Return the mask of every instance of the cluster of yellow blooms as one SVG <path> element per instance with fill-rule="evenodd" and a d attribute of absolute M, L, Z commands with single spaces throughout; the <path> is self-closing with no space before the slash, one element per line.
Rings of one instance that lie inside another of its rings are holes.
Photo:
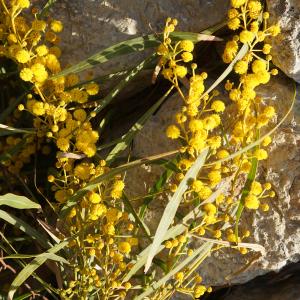
<path fill-rule="evenodd" d="M 10 167 L 9 171 L 16 173 L 20 171 L 24 164 L 30 162 L 30 156 L 40 149 L 47 155 L 51 152 L 50 143 L 54 141 L 59 151 L 57 153 L 56 171 L 48 177 L 48 181 L 52 184 L 51 188 L 58 203 L 62 205 L 75 193 L 93 179 L 109 171 L 104 159 L 94 163 L 92 159 L 96 153 L 96 144 L 99 138 L 98 132 L 93 129 L 90 121 L 95 115 L 84 108 L 90 97 L 98 94 L 100 88 L 95 82 L 80 87 L 72 88 L 79 83 L 79 76 L 72 74 L 67 76 L 54 78 L 53 76 L 61 71 L 60 59 L 61 51 L 58 45 L 60 39 L 57 34 L 63 30 L 63 25 L 60 21 L 54 20 L 45 21 L 38 18 L 37 10 L 32 8 L 33 20 L 29 22 L 22 14 L 22 10 L 30 8 L 30 2 L 26 0 L 14 0 L 7 4 L 1 1 L 0 46 L 0 55 L 16 62 L 20 70 L 20 78 L 29 84 L 31 91 L 14 114 L 19 116 L 23 110 L 33 115 L 33 126 L 36 130 L 36 134 L 27 137 L 21 151 L 10 159 L 6 160 L 5 164 Z M 67 289 L 60 292 L 63 299 L 87 299 L 91 293 L 96 290 L 104 297 L 112 297 L 117 295 L 121 299 L 125 298 L 127 291 L 132 287 L 129 282 L 122 283 L 122 278 L 128 271 L 131 248 L 138 245 L 138 240 L 130 234 L 134 227 L 118 200 L 122 195 L 124 183 L 120 176 L 101 182 L 96 189 L 86 194 L 71 210 L 66 219 L 66 225 L 70 235 L 77 235 L 78 238 L 70 242 L 70 257 L 74 265 L 81 266 L 73 269 L 73 274 L 69 276 Z M 16 138 L 9 136 L 3 146 L 4 151 L 21 142 L 21 138 Z"/>
<path fill-rule="evenodd" d="M 208 75 L 204 72 L 199 73 L 197 65 L 193 61 L 194 43 L 188 39 L 173 43 L 171 36 L 177 24 L 177 20 L 168 18 L 163 34 L 163 40 L 157 51 L 161 58 L 162 74 L 178 92 L 183 102 L 181 109 L 175 116 L 174 123 L 166 129 L 167 138 L 180 141 L 180 156 L 177 163 L 179 171 L 172 179 L 171 191 L 175 191 L 189 169 L 203 150 L 209 147 L 209 152 L 204 166 L 183 197 L 181 204 L 183 209 L 201 204 L 202 215 L 194 220 L 193 225 L 183 234 L 165 242 L 169 266 L 173 266 L 184 255 L 191 256 L 194 250 L 188 245 L 192 237 L 206 237 L 237 243 L 251 234 L 247 229 L 239 238 L 233 229 L 235 220 L 231 213 L 241 202 L 247 209 L 269 211 L 267 200 L 275 196 L 270 184 L 253 180 L 246 196 L 241 198 L 242 187 L 253 164 L 253 160 L 264 160 L 269 156 L 266 147 L 272 142 L 271 137 L 265 138 L 261 144 L 237 156 L 236 152 L 256 141 L 264 128 L 276 114 L 274 107 L 265 104 L 262 98 L 256 95 L 256 89 L 259 85 L 268 83 L 272 75 L 276 75 L 278 71 L 274 69 L 270 70 L 271 46 L 264 39 L 279 34 L 279 25 L 268 26 L 269 13 L 263 12 L 260 0 L 231 0 L 232 7 L 228 13 L 228 27 L 237 33 L 226 45 L 222 58 L 225 63 L 235 62 L 234 70 L 239 78 L 237 84 L 228 80 L 225 85 L 229 100 L 219 98 L 219 91 L 205 92 L 205 81 Z M 8 122 L 12 127 L 23 111 L 31 114 L 36 135 L 25 135 L 24 144 L 19 152 L 3 162 L 11 173 L 18 173 L 36 151 L 40 149 L 45 156 L 51 152 L 50 144 L 54 142 L 57 148 L 56 169 L 47 177 L 59 209 L 74 195 L 89 183 L 110 171 L 105 161 L 96 156 L 96 145 L 99 139 L 98 131 L 94 130 L 90 120 L 97 115 L 85 108 L 91 97 L 98 94 L 99 86 L 95 83 L 80 85 L 78 75 L 56 76 L 61 70 L 59 40 L 58 34 L 63 30 L 63 24 L 56 20 L 43 21 L 39 18 L 36 9 L 32 9 L 32 17 L 27 19 L 21 13 L 30 7 L 29 0 L 13 0 L 8 3 L 0 1 L 0 56 L 15 62 L 19 69 L 19 76 L 27 84 L 30 91 Z M 84 194 L 72 208 L 64 221 L 64 232 L 69 231 L 67 235 L 75 237 L 69 244 L 68 257 L 71 266 L 66 278 L 67 286 L 59 292 L 62 299 L 87 299 L 95 292 L 102 299 L 124 299 L 132 288 L 130 281 L 124 282 L 124 278 L 131 268 L 132 248 L 138 246 L 137 229 L 121 201 L 125 184 L 120 174 L 110 179 L 105 179 L 92 190 Z M 171 284 L 167 284 L 156 291 L 152 299 L 169 299 L 176 291 L 198 298 L 206 292 L 211 292 L 211 287 L 204 285 L 199 274 L 187 268 L 175 274 Z M 230 188 L 212 201 L 208 199 L 225 178 L 232 178 Z M 1 147 L 5 151 L 21 143 L 23 138 L 9 136 Z M 247 52 L 240 60 L 234 61 L 241 45 L 247 46 Z M 248 249 L 237 246 L 240 252 L 245 255 Z M 229 112 L 234 118 L 226 117 L 225 113 L 230 106 Z"/>
<path fill-rule="evenodd" d="M 229 100 L 216 99 L 219 95 L 218 91 L 213 91 L 210 95 L 205 92 L 204 81 L 207 77 L 207 73 L 196 74 L 197 65 L 192 62 L 193 57 L 192 53 L 194 46 L 191 40 L 181 41 L 173 44 L 169 34 L 174 31 L 178 20 L 167 19 L 163 42 L 156 51 L 160 54 L 163 68 L 162 74 L 178 91 L 183 101 L 183 105 L 180 112 L 175 115 L 176 123 L 169 126 L 166 131 L 167 138 L 178 140 L 181 145 L 178 166 L 182 173 L 176 173 L 174 180 L 178 185 L 198 155 L 208 146 L 209 152 L 206 163 L 197 177 L 190 185 L 190 190 L 185 194 L 181 204 L 183 206 L 206 202 L 202 206 L 203 217 L 195 221 L 187 234 L 226 240 L 236 243 L 249 236 L 251 232 L 247 231 L 241 238 L 237 236 L 232 228 L 235 224 L 235 220 L 231 214 L 241 201 L 244 206 L 251 210 L 261 209 L 268 212 L 269 206 L 265 200 L 275 196 L 270 183 L 262 184 L 256 180 L 252 182 L 250 190 L 245 198 L 241 200 L 241 183 L 246 181 L 246 175 L 251 171 L 252 159 L 263 160 L 269 157 L 266 148 L 271 142 L 271 137 L 265 138 L 260 145 L 231 158 L 230 155 L 255 142 L 259 137 L 262 130 L 276 114 L 274 107 L 265 104 L 262 98 L 256 95 L 256 89 L 259 85 L 268 83 L 272 75 L 279 73 L 276 69 L 270 70 L 270 62 L 272 58 L 270 54 L 271 45 L 264 42 L 267 37 L 279 35 L 280 29 L 278 25 L 267 26 L 269 13 L 263 12 L 261 2 L 254 0 L 231 0 L 232 7 L 228 13 L 228 27 L 232 30 L 240 32 L 227 42 L 222 58 L 225 63 L 231 63 L 235 58 L 242 44 L 247 46 L 247 51 L 243 57 L 235 62 L 234 71 L 239 77 L 239 83 L 235 83 L 227 80 L 225 88 L 228 92 Z M 220 195 L 212 202 L 208 199 L 224 178 L 233 178 L 229 190 Z M 195 294 L 190 278 L 186 280 L 184 271 L 175 276 L 182 278 L 177 288 L 178 292 L 185 286 L 185 293 Z M 176 253 L 183 252 L 182 244 L 177 239 L 165 242 L 165 247 L 172 250 L 169 254 L 176 260 Z M 247 248 L 237 247 L 243 255 L 247 253 Z M 186 82 L 181 78 L 188 77 L 189 85 L 186 92 Z M 229 118 L 223 112 L 229 107 Z M 192 249 L 187 248 L 186 255 L 192 254 Z M 228 228 L 223 230 L 225 224 L 231 224 Z M 203 293 L 207 290 L 203 286 Z"/>

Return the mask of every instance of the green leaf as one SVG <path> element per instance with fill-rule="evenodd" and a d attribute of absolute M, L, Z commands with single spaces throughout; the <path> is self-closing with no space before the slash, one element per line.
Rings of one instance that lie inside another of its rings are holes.
<path fill-rule="evenodd" d="M 2 210 L 0 210 L 0 219 L 2 219 L 25 233 L 33 239 L 35 239 L 43 248 L 47 248 L 52 246 L 50 242 L 46 240 L 44 236 L 31 226 L 27 224 L 27 223 L 11 214 L 6 212 Z"/>
<path fill-rule="evenodd" d="M 136 134 L 142 129 L 144 125 L 147 121 L 159 107 L 165 100 L 173 89 L 173 85 L 149 110 L 140 118 L 138 120 L 122 138 L 122 141 L 115 146 L 108 155 L 105 161 L 109 164 L 108 165 L 112 163 L 118 155 L 128 147 Z"/>
<path fill-rule="evenodd" d="M 42 207 L 38 204 L 30 200 L 26 197 L 25 196 L 21 196 L 9 193 L 8 194 L 2 195 L 0 195 L 0 207 L 1 205 L 5 205 L 18 209 L 38 209 Z"/>
<path fill-rule="evenodd" d="M 169 200 L 155 234 L 153 242 L 151 245 L 147 260 L 145 267 L 145 274 L 151 266 L 152 261 L 158 250 L 161 244 L 164 240 L 169 227 L 172 223 L 176 214 L 178 208 L 182 199 L 183 194 L 187 189 L 189 185 L 189 181 L 195 178 L 205 162 L 209 149 L 205 148 L 201 153 L 196 160 L 192 167 L 190 168 L 181 182 L 173 196 L 169 198 Z"/>
<path fill-rule="evenodd" d="M 142 221 L 136 212 L 134 208 L 131 204 L 130 201 L 124 192 L 123 191 L 122 199 L 128 212 L 132 214 L 135 220 L 135 221 L 144 232 L 147 238 L 151 241 L 150 236 L 150 231 L 146 224 Z"/>
<path fill-rule="evenodd" d="M 154 59 L 155 55 L 151 55 L 150 57 L 144 60 L 137 66 L 130 71 L 127 76 L 118 83 L 117 86 L 113 88 L 111 92 L 103 99 L 101 99 L 101 101 L 99 105 L 97 105 L 93 112 L 97 114 L 107 106 L 120 92 L 145 66 L 150 61 Z M 91 117 L 87 118 L 91 120 Z"/>
<path fill-rule="evenodd" d="M 35 258 L 41 255 L 41 254 L 31 254 L 33 255 L 27 254 L 14 254 L 7 256 L 0 259 L 20 259 Z M 43 256 L 44 257 L 48 259 L 49 259 L 60 262 L 67 264 L 69 264 L 69 262 L 64 258 L 57 255 L 53 253 L 44 253 Z"/>
<path fill-rule="evenodd" d="M 161 43 L 160 38 L 161 40 L 162 35 L 156 35 L 152 34 L 150 35 L 144 36 L 124 41 L 104 49 L 77 64 L 74 65 L 62 71 L 51 78 L 55 78 L 67 75 L 73 73 L 77 73 L 91 68 L 96 65 L 104 63 L 113 58 L 134 52 L 143 51 L 146 49 L 157 47 Z M 203 40 L 221 40 L 217 38 L 212 36 L 208 36 L 207 34 L 187 32 L 173 32 L 170 37 L 175 40 L 179 40 L 188 39 L 197 42 Z"/>
<path fill-rule="evenodd" d="M 70 241 L 66 240 L 48 250 L 48 251 L 39 255 L 35 258 L 27 265 L 24 267 L 13 281 L 9 289 L 8 296 L 8 300 L 13 300 L 13 297 L 18 288 L 32 275 L 37 268 L 38 268 L 49 259 L 62 262 L 65 260 L 63 258 L 56 255 L 54 257 L 53 254 L 54 254 L 62 249 L 66 246 L 67 246 L 69 242 Z"/>
<path fill-rule="evenodd" d="M 2 124 L 0 124 L 0 136 L 4 136 L 9 135 L 21 133 L 34 134 L 35 134 L 35 129 L 27 128 L 29 129 L 21 128 L 16 128 L 12 127 Z"/>

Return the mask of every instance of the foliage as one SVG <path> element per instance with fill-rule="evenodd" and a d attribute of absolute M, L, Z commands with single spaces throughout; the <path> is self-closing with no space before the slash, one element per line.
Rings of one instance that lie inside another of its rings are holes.
<path fill-rule="evenodd" d="M 1 295 L 5 293 L 9 299 L 22 299 L 38 296 L 66 299 L 170 299 L 176 292 L 198 298 L 213 289 L 202 281 L 199 266 L 208 255 L 225 247 L 231 247 L 246 255 L 248 250 L 264 251 L 263 247 L 245 242 L 252 232 L 248 229 L 239 234 L 238 226 L 244 209 L 269 211 L 268 203 L 275 195 L 270 183 L 257 181 L 258 162 L 268 158 L 268 146 L 272 141 L 270 134 L 284 121 L 268 132 L 267 126 L 276 114 L 275 108 L 256 94 L 256 87 L 267 83 L 279 72 L 271 67 L 270 44 L 265 41 L 281 33 L 279 25 L 268 25 L 269 13 L 264 11 L 260 1 L 231 0 L 227 26 L 236 33 L 226 43 L 222 57 L 223 63 L 228 64 L 225 70 L 209 88 L 204 88 L 209 74 L 200 71 L 193 57 L 194 45 L 201 40 L 220 41 L 221 39 L 211 35 L 217 26 L 202 33 L 176 32 L 177 20 L 168 18 L 164 30 L 161 34 L 135 38 L 112 46 L 68 68 L 62 68 L 59 33 L 64 29 L 61 21 L 42 19 L 56 1 L 48 1 L 42 11 L 33 8 L 31 17 L 27 9 L 31 6 L 29 0 L 0 1 L 0 54 L 5 72 L 0 78 L 9 89 L 9 96 L 1 96 L 1 105 L 7 107 L 0 113 L 0 153 L 1 174 L 0 218 L 4 229 L 1 235 L 2 263 L 5 274 L 13 273 L 14 277 L 9 286 L 0 287 Z M 143 70 L 156 60 L 158 61 L 153 74 L 153 82 L 164 80 L 168 87 L 157 100 L 141 117 L 134 121 L 132 127 L 119 139 L 102 144 L 103 126 L 117 95 Z M 166 130 L 166 136 L 178 143 L 174 151 L 132 160 L 129 154 L 127 163 L 120 164 L 136 135 L 155 112 L 173 94 L 177 94 L 182 106 Z M 97 78 L 83 78 L 78 73 L 122 55 L 147 49 L 154 48 L 151 55 L 131 70 L 122 70 L 99 79 L 108 80 L 116 76 L 125 76 L 99 101 L 99 87 Z M 130 182 L 126 181 L 126 172 L 143 164 L 157 164 L 164 170 L 148 193 L 136 199 L 129 195 Z M 151 204 L 162 199 L 166 201 L 161 221 L 155 229 L 146 217 L 152 213 Z M 40 267 L 49 269 L 55 276 L 56 282 L 44 280 L 36 271 Z M 224 85 L 230 99 L 222 99 L 216 89 L 233 71 L 233 76 Z M 15 227 L 16 235 L 5 227 L 9 224 Z M 31 286 L 30 278 L 39 284 Z M 34 246 L 24 248 L 34 241 Z"/>

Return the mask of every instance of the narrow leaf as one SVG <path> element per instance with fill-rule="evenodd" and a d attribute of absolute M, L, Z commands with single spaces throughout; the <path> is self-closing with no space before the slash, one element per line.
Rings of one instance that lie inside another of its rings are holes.
<path fill-rule="evenodd" d="M 22 220 L 18 218 L 13 215 L 6 212 L 2 210 L 0 210 L 0 219 L 2 219 L 25 233 L 33 239 L 35 239 L 43 248 L 47 248 L 53 245 L 46 240 L 44 236 L 31 226 Z"/>
<path fill-rule="evenodd" d="M 11 127 L 3 124 L 0 124 L 0 136 L 4 136 L 9 135 L 20 133 L 35 134 L 35 129 L 27 128 L 29 129 L 24 129 Z"/>
<path fill-rule="evenodd" d="M 13 281 L 9 289 L 8 296 L 8 300 L 13 300 L 13 297 L 18 288 L 31 276 L 34 271 L 42 265 L 46 260 L 56 258 L 64 259 L 56 255 L 55 257 L 51 254 L 53 254 L 59 251 L 68 245 L 69 241 L 67 240 L 66 240 L 48 250 L 48 251 L 39 255 L 34 259 L 27 265 L 24 267 Z"/>
<path fill-rule="evenodd" d="M 156 231 L 152 245 L 151 245 L 147 260 L 145 267 L 145 274 L 149 269 L 153 259 L 157 251 L 164 239 L 169 227 L 172 223 L 176 214 L 178 208 L 182 199 L 182 197 L 188 186 L 190 180 L 195 178 L 205 162 L 207 154 L 209 149 L 207 148 L 202 151 L 202 152 L 198 157 L 192 167 L 188 171 L 183 179 L 179 185 L 176 191 L 172 197 L 170 197 L 169 201 L 164 211 L 163 215 Z"/>
<path fill-rule="evenodd" d="M 5 205 L 18 209 L 38 209 L 42 207 L 38 204 L 30 200 L 26 197 L 25 196 L 21 196 L 9 193 L 8 194 L 2 195 L 0 195 L 0 207 L 1 205 Z"/>

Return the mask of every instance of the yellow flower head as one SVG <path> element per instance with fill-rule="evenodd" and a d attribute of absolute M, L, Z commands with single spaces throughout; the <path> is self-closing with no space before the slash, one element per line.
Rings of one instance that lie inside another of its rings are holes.
<path fill-rule="evenodd" d="M 241 43 L 249 43 L 253 41 L 254 37 L 254 36 L 253 32 L 247 30 L 243 30 L 240 34 L 240 39 Z"/>
<path fill-rule="evenodd" d="M 166 134 L 168 138 L 175 139 L 179 138 L 180 134 L 180 131 L 178 127 L 174 125 L 170 125 L 170 127 L 169 125 L 166 131 Z"/>
<path fill-rule="evenodd" d="M 245 199 L 245 207 L 249 209 L 258 209 L 260 204 L 259 200 L 258 199 L 255 195 L 249 194 L 251 195 L 248 195 Z"/>
<path fill-rule="evenodd" d="M 33 77 L 33 73 L 30 68 L 23 68 L 20 73 L 20 78 L 24 81 L 31 81 Z"/>
<path fill-rule="evenodd" d="M 192 52 L 194 48 L 194 45 L 192 41 L 188 40 L 182 40 L 179 45 L 179 48 L 183 50 L 188 52 Z"/>
<path fill-rule="evenodd" d="M 237 8 L 238 8 L 245 4 L 246 0 L 231 0 L 231 3 L 232 7 Z"/>
<path fill-rule="evenodd" d="M 220 101 L 221 100 L 217 100 L 213 102 L 211 106 L 212 109 L 217 112 L 223 112 L 225 110 L 225 106 L 224 102 Z"/>
<path fill-rule="evenodd" d="M 122 253 L 127 254 L 131 252 L 131 247 L 130 243 L 126 242 L 120 242 L 118 245 L 118 250 Z"/>
<path fill-rule="evenodd" d="M 53 20 L 50 25 L 51 30 L 54 32 L 58 33 L 62 31 L 63 30 L 63 26 L 62 22 L 57 20 Z"/>
<path fill-rule="evenodd" d="M 16 60 L 21 63 L 23 63 L 23 64 L 28 62 L 30 59 L 30 54 L 27 50 L 21 49 L 23 50 L 19 50 L 16 54 Z"/>

